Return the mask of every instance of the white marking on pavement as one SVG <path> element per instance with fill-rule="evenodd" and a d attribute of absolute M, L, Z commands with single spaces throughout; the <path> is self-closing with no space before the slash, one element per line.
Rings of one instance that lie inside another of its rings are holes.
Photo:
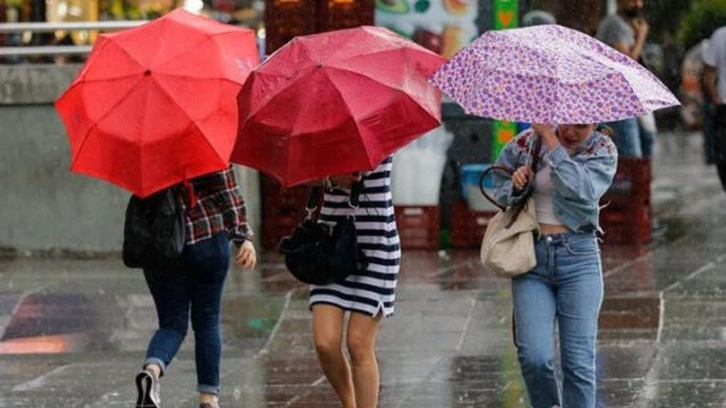
<path fill-rule="evenodd" d="M 662 290 L 661 293 L 664 293 L 672 290 L 679 286 L 681 286 L 684 281 L 687 281 L 692 279 L 709 269 L 713 268 L 715 266 L 714 262 L 708 262 L 695 270 L 695 271 L 686 276 L 684 279 L 675 282 Z"/>
<path fill-rule="evenodd" d="M 326 380 L 325 376 L 321 376 L 310 384 L 310 387 L 314 387 L 318 385 L 319 385 Z M 302 395 L 297 395 L 286 401 L 285 405 L 289 406 L 300 400 L 301 396 Z"/>
<path fill-rule="evenodd" d="M 279 317 L 275 325 L 271 331 L 269 336 L 267 340 L 263 346 L 253 357 L 253 359 L 256 359 L 263 355 L 269 353 L 268 346 L 270 345 L 279 329 L 279 328 L 283 321 L 288 310 L 291 299 L 292 294 L 295 290 L 291 290 L 286 293 L 285 298 L 285 302 Z"/>
<path fill-rule="evenodd" d="M 467 334 L 469 325 L 472 319 L 474 310 L 476 303 L 476 299 L 471 297 L 470 302 L 470 306 L 468 311 L 466 320 L 456 347 L 456 350 L 459 351 L 462 349 L 465 338 Z"/>
<path fill-rule="evenodd" d="M 34 379 L 18 385 L 12 388 L 14 392 L 22 392 L 36 390 L 44 387 L 46 383 L 46 379 L 56 374 L 61 373 L 71 366 L 65 365 L 56 368 Z"/>
<path fill-rule="evenodd" d="M 665 305 L 664 292 L 662 291 L 658 293 L 659 299 L 659 314 L 657 332 L 655 342 L 660 343 L 661 341 L 661 336 L 663 331 L 664 325 L 665 309 Z"/>

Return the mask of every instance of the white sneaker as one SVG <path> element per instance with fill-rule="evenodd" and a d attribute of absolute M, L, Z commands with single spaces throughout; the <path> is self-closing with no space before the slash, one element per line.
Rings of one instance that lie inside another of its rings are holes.
<path fill-rule="evenodd" d="M 143 369 L 136 377 L 135 381 L 138 393 L 136 408 L 160 408 L 160 383 L 151 370 Z"/>

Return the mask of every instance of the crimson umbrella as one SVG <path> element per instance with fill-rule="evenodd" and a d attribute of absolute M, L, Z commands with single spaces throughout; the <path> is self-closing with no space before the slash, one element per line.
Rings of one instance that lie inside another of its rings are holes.
<path fill-rule="evenodd" d="M 355 28 L 297 37 L 278 50 L 254 70 L 238 95 L 240 121 L 237 142 L 230 160 L 266 172 L 287 187 L 333 174 L 373 169 L 387 156 L 417 137 L 440 124 L 440 92 L 426 81 L 445 61 L 442 57 L 382 27 L 363 26 Z"/>
<path fill-rule="evenodd" d="M 70 86 L 58 99 L 55 105 L 66 127 L 72 151 L 71 171 L 105 179 L 142 197 L 179 182 L 227 167 L 235 139 L 238 114 L 235 98 L 249 74 L 259 63 L 255 32 L 222 23 L 178 9 L 162 17 L 138 27 L 111 34 L 102 34 L 95 43 L 87 61 Z"/>

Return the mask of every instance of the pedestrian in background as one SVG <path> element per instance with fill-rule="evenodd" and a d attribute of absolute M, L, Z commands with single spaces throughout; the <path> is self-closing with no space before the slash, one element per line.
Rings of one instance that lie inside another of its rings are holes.
<path fill-rule="evenodd" d="M 704 140 L 704 157 L 706 165 L 714 165 L 716 162 L 716 156 L 714 144 L 716 130 L 715 123 L 715 110 L 714 99 L 709 88 L 706 84 L 707 79 L 705 75 L 703 59 L 704 53 L 708 47 L 709 40 L 705 38 L 702 42 L 699 58 L 701 65 L 701 70 L 700 81 L 702 93 L 702 121 L 701 123 Z M 713 78 L 709 78 L 709 81 L 713 81 Z"/>
<path fill-rule="evenodd" d="M 715 31 L 710 38 L 708 45 L 703 51 L 702 55 L 704 66 L 704 83 L 707 91 L 706 94 L 710 96 L 714 109 L 713 148 L 715 165 L 723 188 L 726 192 L 726 25 Z"/>
<path fill-rule="evenodd" d="M 605 17 L 600 23 L 596 33 L 596 38 L 635 60 L 642 63 L 642 53 L 649 30 L 649 25 L 642 15 L 645 0 L 618 0 L 616 12 Z M 640 118 L 632 118 L 606 123 L 613 131 L 613 139 L 621 157 L 652 157 L 653 145 L 657 129 L 653 113 L 649 113 Z"/>
<path fill-rule="evenodd" d="M 186 223 L 186 240 L 179 265 L 156 269 L 144 268 L 143 272 L 157 311 L 159 326 L 149 343 L 143 368 L 135 378 L 138 392 L 136 408 L 158 408 L 160 404 L 160 378 L 166 374 L 169 365 L 179 349 L 186 334 L 190 317 L 194 334 L 195 358 L 200 408 L 219 408 L 218 400 L 222 346 L 220 325 L 221 311 L 221 299 L 230 259 L 229 241 L 235 244 L 236 252 L 233 260 L 241 267 L 252 270 L 256 264 L 256 252 L 251 240 L 252 232 L 246 220 L 246 207 L 235 177 L 234 171 L 231 167 L 226 170 L 192 179 L 186 189 L 188 196 L 182 199 Z"/>
<path fill-rule="evenodd" d="M 536 266 L 530 271 L 512 279 L 514 340 L 522 373 L 532 408 L 566 407 L 571 408 L 596 408 L 596 345 L 599 313 L 603 297 L 603 281 L 601 259 L 597 234 L 599 230 L 599 200 L 610 186 L 617 167 L 617 151 L 613 141 L 593 124 L 571 124 L 554 127 L 543 124 L 533 124 L 532 128 L 521 133 L 505 146 L 496 164 L 515 170 L 511 177 L 494 173 L 494 195 L 499 204 L 509 207 L 533 195 L 540 232 L 535 235 Z M 561 388 L 555 376 L 555 325 L 558 329 L 562 372 Z M 535 173 L 530 166 L 530 146 L 534 146 L 535 138 L 541 138 L 542 145 Z"/>
<path fill-rule="evenodd" d="M 313 340 L 320 365 L 339 398 L 343 408 L 376 408 L 378 403 L 380 376 L 378 363 L 375 354 L 375 342 L 378 334 L 381 318 L 391 316 L 394 312 L 395 294 L 401 255 L 390 184 L 393 159 L 390 155 L 375 169 L 369 172 L 340 175 L 328 178 L 319 220 L 332 225 L 354 213 L 358 244 L 369 261 L 365 273 L 349 275 L 343 282 L 311 286 L 309 304 L 313 314 Z M 363 184 L 357 209 L 349 206 L 349 202 L 352 184 L 362 180 Z M 343 348 L 344 333 L 350 361 L 346 358 Z M 346 311 L 349 315 L 347 328 L 345 324 Z"/>

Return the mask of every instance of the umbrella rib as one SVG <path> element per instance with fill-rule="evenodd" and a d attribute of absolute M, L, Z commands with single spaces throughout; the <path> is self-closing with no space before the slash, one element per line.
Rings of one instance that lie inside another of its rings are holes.
<path fill-rule="evenodd" d="M 354 55 L 352 57 L 340 60 L 339 62 L 330 63 L 325 66 L 328 68 L 354 73 L 370 80 L 377 81 L 377 79 L 360 72 L 353 70 L 355 69 L 350 67 L 342 68 L 337 67 L 339 64 L 349 60 L 355 59 L 361 57 L 361 55 Z M 365 54 L 366 57 L 373 56 L 379 54 L 388 53 L 392 51 L 399 51 L 405 53 L 406 51 L 405 47 L 401 47 L 396 49 L 387 49 Z M 352 66 L 355 67 L 355 65 Z"/>
<path fill-rule="evenodd" d="M 140 75 L 141 74 L 133 73 L 135 74 L 130 74 L 121 76 L 113 77 L 98 78 L 90 79 L 85 79 L 81 82 L 78 83 L 85 83 L 87 84 L 112 80 L 118 80 L 132 78 L 139 77 Z"/>
<path fill-rule="evenodd" d="M 116 103 L 107 110 L 98 120 L 94 121 L 93 125 L 89 127 L 83 140 L 76 153 L 76 156 L 71 164 L 71 169 L 75 164 L 79 156 L 86 143 L 92 131 L 97 128 L 99 123 L 104 119 L 110 115 L 125 99 L 135 88 L 135 86 L 131 86 L 127 92 L 118 99 Z"/>
<path fill-rule="evenodd" d="M 153 61 L 153 65 L 156 67 L 165 64 L 178 58 L 185 53 L 192 51 L 196 49 L 198 45 L 205 41 L 209 41 L 213 43 L 215 47 L 218 51 L 221 51 L 223 47 L 216 41 L 215 42 L 215 37 L 229 34 L 229 31 L 223 31 L 225 32 L 211 33 L 204 33 L 203 37 L 198 41 L 193 44 L 191 44 L 186 48 L 170 56 L 163 61 Z"/>
<path fill-rule="evenodd" d="M 406 92 L 401 89 L 394 87 L 388 85 L 377 81 L 369 76 L 356 71 L 352 71 L 336 67 L 326 66 L 325 68 L 330 70 L 339 71 L 366 79 L 367 80 L 374 81 L 390 90 L 394 93 L 402 95 L 407 97 L 411 97 Z M 368 153 L 369 153 L 368 149 L 364 149 L 366 154 L 367 159 L 370 166 L 373 166 L 372 159 Z M 339 87 L 335 87 L 336 91 L 340 96 L 341 100 L 345 101 L 345 100 L 339 90 Z M 334 84 L 334 80 L 326 71 L 326 74 Z M 360 132 L 359 126 L 357 122 L 355 122 L 356 127 Z"/>
<path fill-rule="evenodd" d="M 155 80 L 155 82 L 159 89 L 165 93 L 168 97 L 180 111 L 184 112 L 190 118 L 190 122 L 199 130 L 199 126 L 195 120 L 191 119 L 192 117 L 186 109 L 184 109 L 168 91 L 168 90 L 163 87 L 160 82 Z M 209 139 L 205 137 L 204 140 L 215 153 L 219 159 L 227 163 L 229 158 L 225 159 L 219 156 L 219 153 L 215 147 L 210 143 Z"/>
<path fill-rule="evenodd" d="M 198 44 L 206 40 L 210 40 L 214 38 L 217 34 L 208 34 L 198 41 L 186 48 L 170 56 L 163 61 L 152 61 L 150 65 L 157 66 L 164 64 L 177 58 L 182 54 L 197 47 Z M 139 69 L 151 69 L 151 66 L 147 67 L 143 66 L 140 61 L 131 54 L 128 49 L 124 48 L 117 44 L 112 40 L 109 40 L 108 43 L 113 43 L 125 54 L 141 68 Z M 220 48 L 216 42 L 217 48 Z"/>
<path fill-rule="evenodd" d="M 167 77 L 171 77 L 185 79 L 191 79 L 198 80 L 196 79 L 215 80 L 226 81 L 237 85 L 241 85 L 240 83 L 225 77 L 221 76 L 210 76 L 206 77 L 186 75 L 174 73 L 168 73 L 158 74 L 155 75 L 162 75 Z"/>
<path fill-rule="evenodd" d="M 331 83 L 335 83 L 335 82 L 327 70 L 333 69 L 331 70 L 340 70 L 342 69 L 326 66 L 323 69 L 326 75 L 329 79 Z M 361 143 L 363 144 L 365 155 L 370 166 L 372 166 L 371 159 L 368 151 L 365 147 L 365 143 L 361 139 Z M 338 87 L 334 87 L 334 88 L 341 101 L 348 107 L 349 107 Z M 370 80 L 370 78 L 365 75 L 354 72 L 350 72 L 352 73 L 363 77 Z M 358 122 L 354 120 L 353 122 L 359 133 L 360 131 Z M 349 111 L 353 111 L 349 109 Z M 349 72 L 351 71 L 344 71 Z"/>
<path fill-rule="evenodd" d="M 258 113 L 262 110 L 278 96 L 288 89 L 296 85 L 298 81 L 302 80 L 304 76 L 299 74 L 290 80 L 287 80 L 285 84 L 281 85 L 279 88 L 275 88 L 273 92 L 268 92 L 260 98 L 261 99 L 254 104 L 257 106 L 250 106 L 250 111 L 247 117 L 251 117 Z M 248 78 L 249 81 L 253 81 L 260 76 L 266 74 L 261 74 L 258 70 L 253 78 Z"/>

